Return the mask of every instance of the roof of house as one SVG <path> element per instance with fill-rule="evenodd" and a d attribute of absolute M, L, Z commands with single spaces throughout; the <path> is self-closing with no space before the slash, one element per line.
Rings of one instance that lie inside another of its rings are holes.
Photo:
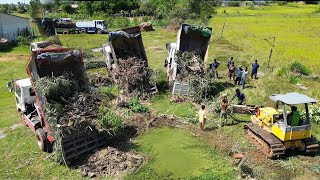
<path fill-rule="evenodd" d="M 309 103 L 315 103 L 318 101 L 314 99 L 307 96 L 306 95 L 295 92 L 289 92 L 291 93 L 283 94 L 276 94 L 269 97 L 271 100 L 276 101 L 280 101 L 286 103 L 284 104 L 293 105 Z"/>
<path fill-rule="evenodd" d="M 24 19 L 29 20 L 29 18 L 27 18 L 15 15 L 11 14 L 3 13 L 0 12 L 0 14 L 3 14 L 16 17 Z"/>

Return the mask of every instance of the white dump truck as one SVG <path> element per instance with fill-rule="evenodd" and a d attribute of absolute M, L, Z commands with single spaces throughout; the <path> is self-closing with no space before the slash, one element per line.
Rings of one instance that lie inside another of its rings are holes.
<path fill-rule="evenodd" d="M 175 58 L 177 51 L 186 52 L 198 52 L 204 63 L 207 61 L 209 45 L 212 32 L 212 28 L 186 24 L 182 24 L 177 34 L 177 41 L 173 43 L 167 43 L 166 48 L 168 52 L 168 56 L 165 60 L 165 66 L 167 70 L 167 79 L 170 86 L 173 86 L 173 94 L 177 94 L 188 95 L 189 87 L 188 83 L 183 82 L 179 82 L 176 78 L 177 74 L 179 73 L 177 65 Z"/>
<path fill-rule="evenodd" d="M 76 22 L 76 25 L 79 30 L 83 33 L 95 33 L 97 34 L 108 33 L 107 26 L 104 20 L 93 20 L 91 21 L 80 21 Z"/>

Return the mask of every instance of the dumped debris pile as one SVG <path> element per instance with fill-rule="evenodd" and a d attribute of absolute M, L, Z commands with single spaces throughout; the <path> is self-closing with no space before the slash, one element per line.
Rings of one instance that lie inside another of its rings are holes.
<path fill-rule="evenodd" d="M 193 78 L 199 78 L 204 76 L 204 63 L 200 56 L 195 52 L 180 52 L 182 51 L 176 53 L 176 55 L 177 71 L 178 71 L 176 79 L 179 81 L 188 81 Z"/>
<path fill-rule="evenodd" d="M 112 147 L 108 147 L 97 152 L 90 156 L 85 164 L 80 166 L 79 168 L 83 175 L 84 176 L 95 177 L 100 176 L 109 177 L 113 177 L 118 176 L 129 173 L 132 173 L 138 170 L 146 160 L 146 157 L 136 152 L 132 151 L 124 152 Z"/>
<path fill-rule="evenodd" d="M 152 82 L 153 71 L 148 67 L 147 62 L 140 59 L 136 57 L 131 57 L 127 59 L 119 59 L 118 66 L 118 68 L 114 70 L 113 77 L 115 82 L 122 91 L 127 95 L 133 97 L 138 96 L 136 97 L 144 98 L 149 98 L 152 92 L 152 89 L 154 86 Z"/>
<path fill-rule="evenodd" d="M 112 84 L 112 80 L 107 76 L 102 75 L 97 73 L 92 73 L 88 74 L 88 77 L 91 84 L 96 87 L 107 86 L 113 85 Z"/>
<path fill-rule="evenodd" d="M 84 92 L 79 92 L 81 93 L 77 93 L 72 97 L 70 97 L 66 103 L 66 104 L 63 109 L 64 113 L 63 117 L 62 117 L 58 120 L 58 124 L 60 124 L 63 128 L 63 133 L 66 134 L 72 134 L 73 131 L 81 131 L 81 129 L 85 129 L 90 127 L 95 129 L 99 129 L 99 127 L 97 123 L 98 112 L 100 104 L 102 100 L 102 97 L 100 93 L 96 92 L 92 92 L 88 93 Z"/>
<path fill-rule="evenodd" d="M 80 89 L 76 80 L 69 78 L 71 76 L 67 74 L 64 76 L 60 76 L 56 77 L 52 76 L 52 77 L 48 76 L 38 79 L 40 80 L 35 81 L 35 87 L 37 91 L 41 97 L 45 97 L 48 102 L 62 102 L 67 98 L 73 95 L 75 92 L 80 90 Z"/>
<path fill-rule="evenodd" d="M 190 87 L 190 95 L 194 101 L 199 103 L 200 102 L 204 99 L 210 97 L 215 86 L 213 81 L 209 76 L 208 74 L 205 74 L 205 70 L 204 63 L 203 59 L 199 56 L 197 52 L 177 52 L 176 55 L 177 71 L 177 75 L 176 79 L 180 82 L 189 83 Z"/>

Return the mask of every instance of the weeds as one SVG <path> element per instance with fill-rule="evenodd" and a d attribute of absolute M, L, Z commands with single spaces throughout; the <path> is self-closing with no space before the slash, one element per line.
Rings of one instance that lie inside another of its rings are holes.
<path fill-rule="evenodd" d="M 138 98 L 132 98 L 128 103 L 128 105 L 131 110 L 136 113 L 144 113 L 149 112 L 149 111 L 148 107 L 147 107 L 143 105 L 139 102 Z"/>
<path fill-rule="evenodd" d="M 105 130 L 109 133 L 114 135 L 121 126 L 123 122 L 122 118 L 116 114 L 114 113 L 109 109 L 105 107 L 100 107 L 99 112 L 101 114 L 99 114 L 97 122 L 100 127 Z"/>
<path fill-rule="evenodd" d="M 100 92 L 107 96 L 110 100 L 111 99 L 115 97 L 119 94 L 119 90 L 118 90 L 117 86 L 105 87 L 106 86 L 100 88 Z"/>
<path fill-rule="evenodd" d="M 295 62 L 291 63 L 290 67 L 290 71 L 294 73 L 298 73 L 304 75 L 309 75 L 311 73 L 310 69 L 309 69 L 301 63 L 297 61 L 293 61 Z"/>

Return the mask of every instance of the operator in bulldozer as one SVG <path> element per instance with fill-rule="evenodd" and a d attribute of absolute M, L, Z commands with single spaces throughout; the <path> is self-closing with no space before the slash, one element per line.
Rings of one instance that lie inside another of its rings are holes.
<path fill-rule="evenodd" d="M 298 111 L 296 106 L 291 106 L 291 111 L 288 115 L 287 117 L 288 121 L 288 124 L 291 126 L 299 126 L 300 124 L 300 116 L 299 111 Z"/>

